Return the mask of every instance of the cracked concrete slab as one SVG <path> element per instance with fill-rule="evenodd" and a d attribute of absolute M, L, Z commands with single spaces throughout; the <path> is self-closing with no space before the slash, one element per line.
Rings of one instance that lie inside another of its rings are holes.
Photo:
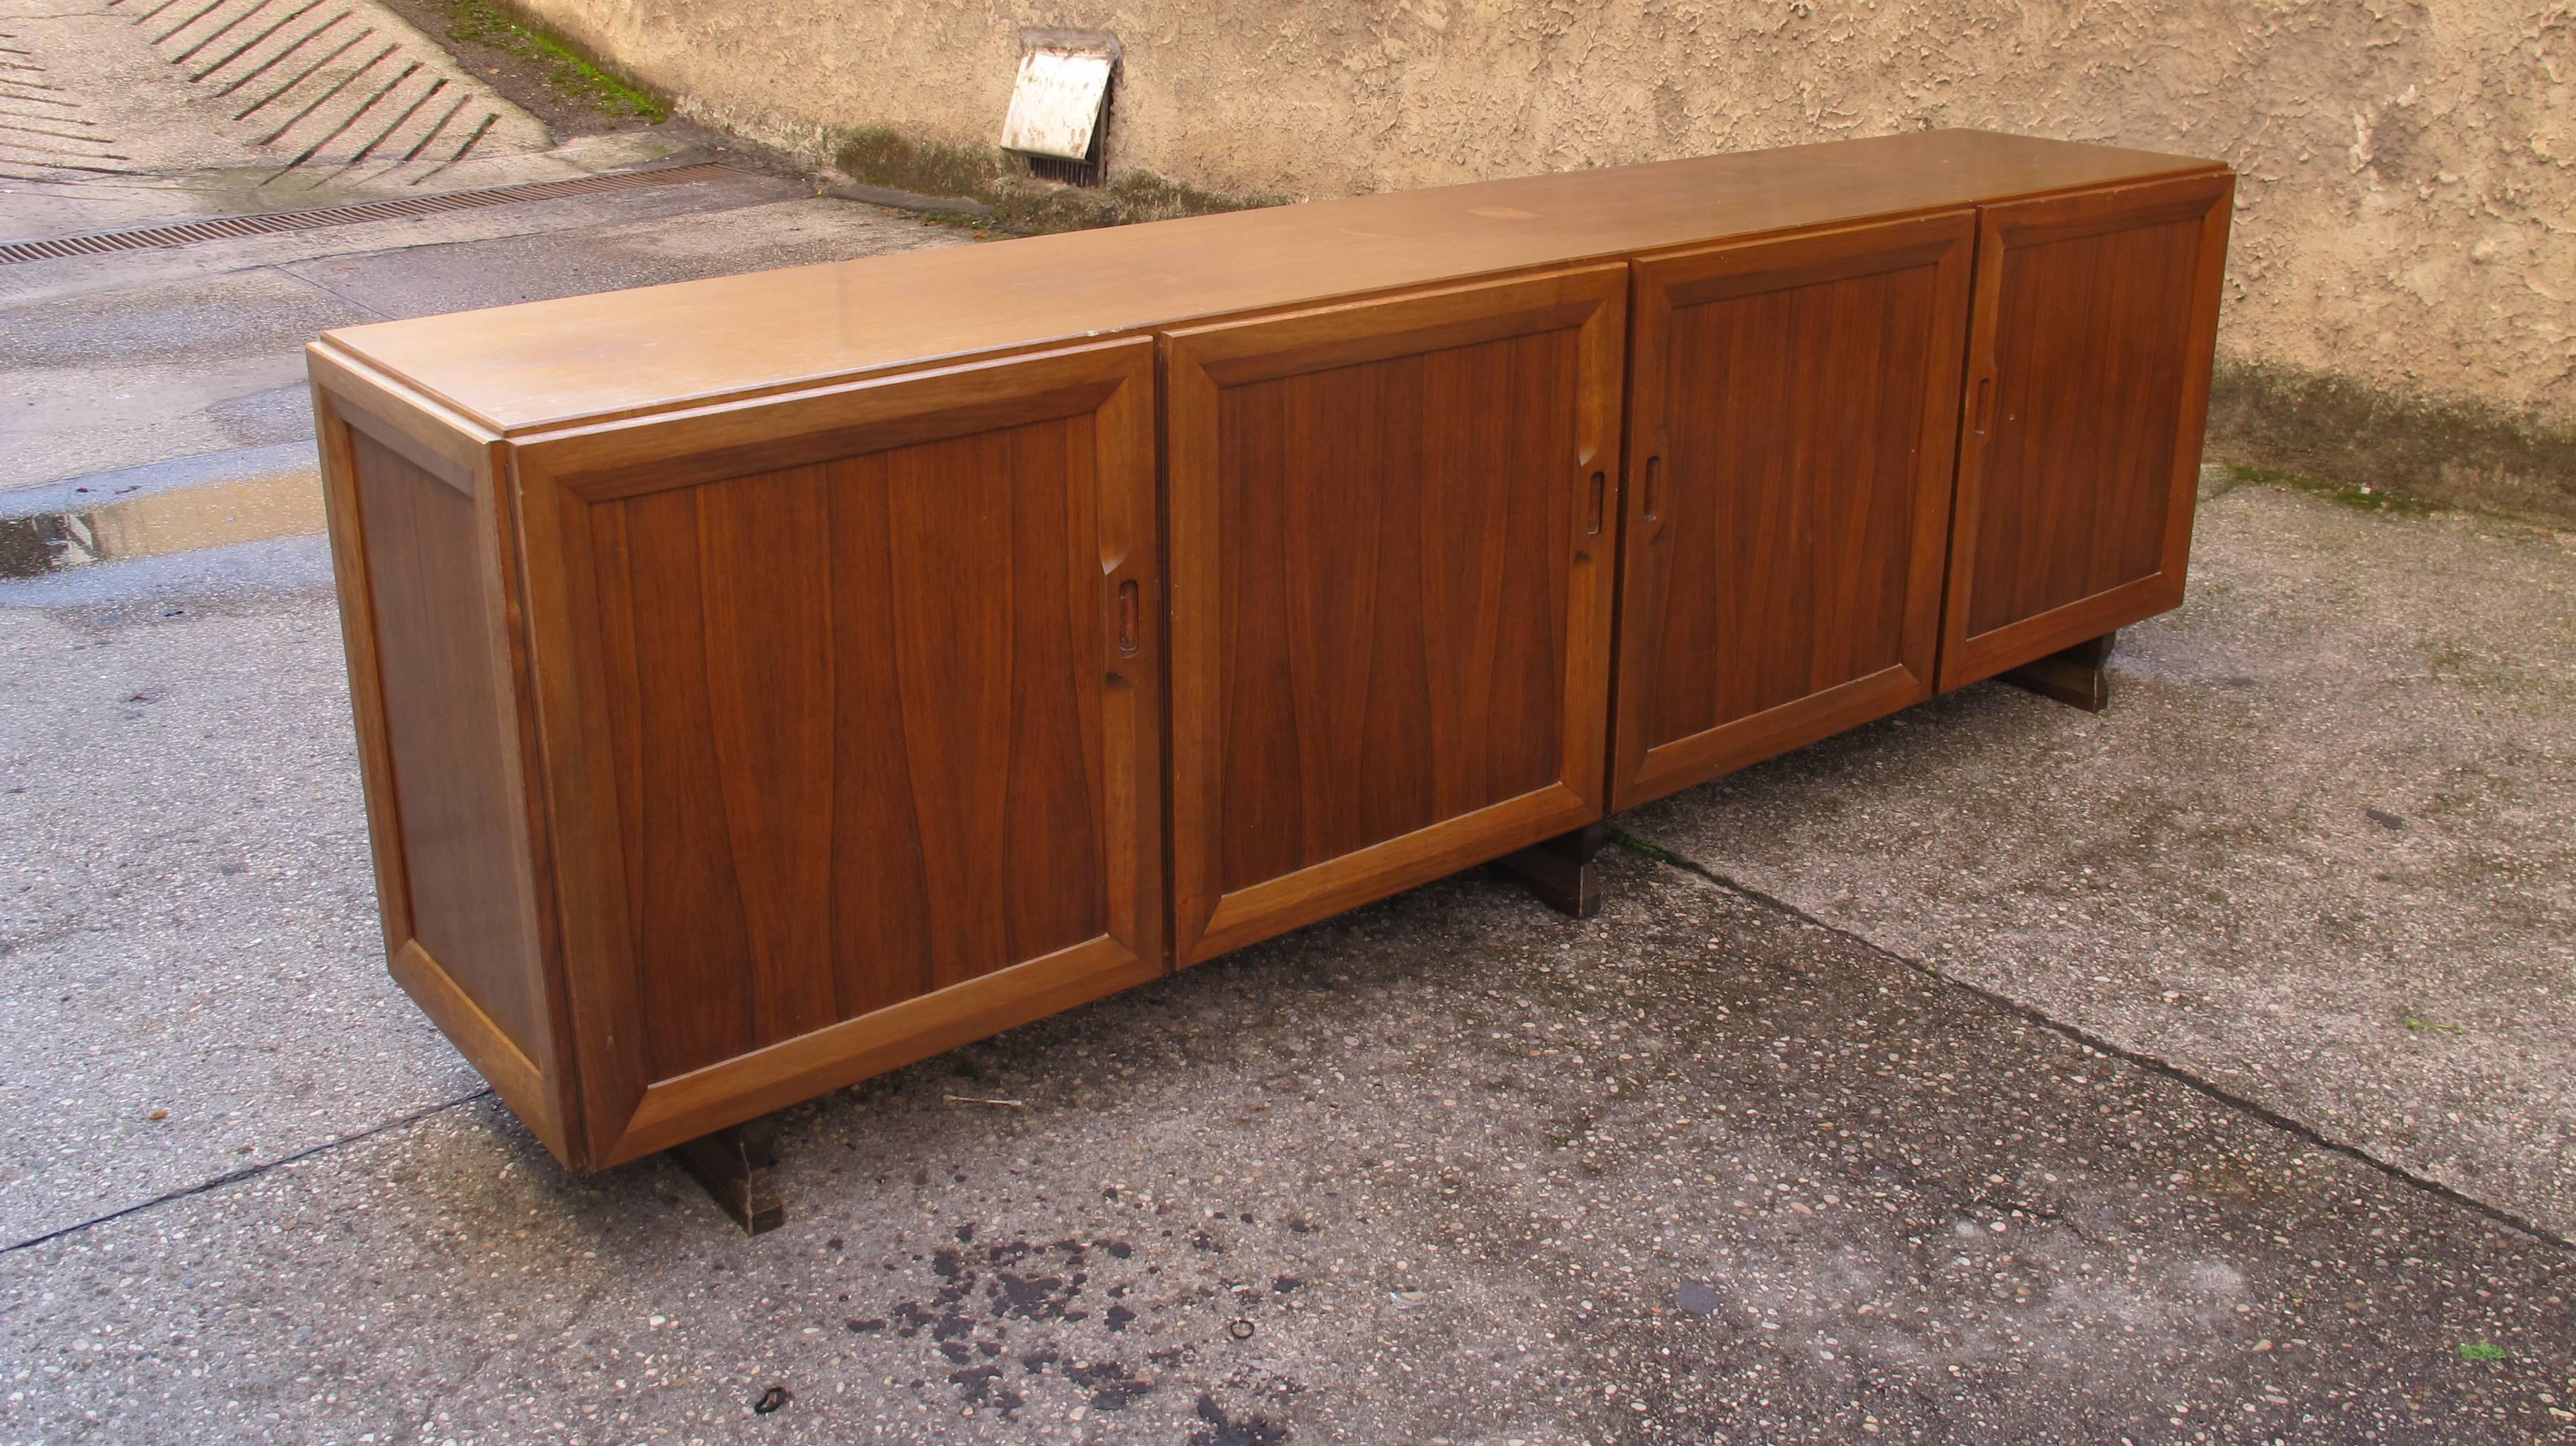
<path fill-rule="evenodd" d="M 1616 819 L 1619 826 L 1868 939 L 2187 1071 L 2565 1236 L 2576 1230 L 2576 707 L 2576 537 L 2466 513 L 2375 513 L 2272 487 L 2242 486 L 2203 502 L 2185 606 L 2120 636 L 2109 710 L 2092 717 L 1997 683 L 1984 685 Z"/>
<path fill-rule="evenodd" d="M 0 1239 L 17 1240 L 338 1138 L 482 1085 L 384 974 L 335 617 L 316 573 L 305 587 L 254 591 L 184 586 L 112 593 L 54 609 L 19 607 L 29 583 L 0 587 L 0 822 L 0 1128 Z M 122 563 L 98 570 L 98 581 L 134 586 Z"/>
<path fill-rule="evenodd" d="M 1855 941 L 1673 869 L 1614 850 L 1604 917 L 1570 923 L 1485 876 L 1454 879 L 790 1112 L 781 1135 L 790 1223 L 746 1241 L 663 1161 L 570 1180 L 485 1101 L 0 1258 L 0 1343 L 21 1368 L 0 1417 L 11 1438 L 527 1441 L 1801 1441 L 2490 1442 L 2552 1434 L 2575 1357 L 2569 1255 L 1890 961 Z"/>

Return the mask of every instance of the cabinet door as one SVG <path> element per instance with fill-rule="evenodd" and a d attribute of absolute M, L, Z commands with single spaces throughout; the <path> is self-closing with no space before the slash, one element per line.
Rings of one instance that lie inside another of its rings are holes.
<path fill-rule="evenodd" d="M 1624 268 L 1612 264 L 1174 332 L 1166 338 L 1168 515 L 1171 580 L 1173 873 L 1176 957 L 1185 965 L 1575 828 L 1602 816 Z"/>
<path fill-rule="evenodd" d="M 1151 339 L 1135 338 L 608 425 L 524 444 L 517 452 L 567 965 L 595 1164 L 631 1158 L 1161 973 L 1158 589 Z"/>
<path fill-rule="evenodd" d="M 2172 608 L 2182 600 L 2234 178 L 2218 173 L 1982 208 L 1967 404 L 1945 621 L 1941 687 L 1961 686 Z"/>
<path fill-rule="evenodd" d="M 1630 807 L 1902 708 L 1931 694 L 1975 217 L 1961 212 L 1639 260 L 1637 265 L 1613 806 Z"/>

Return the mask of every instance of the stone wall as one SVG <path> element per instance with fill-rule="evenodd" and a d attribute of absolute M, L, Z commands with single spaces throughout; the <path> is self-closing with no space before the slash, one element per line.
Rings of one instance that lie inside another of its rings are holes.
<path fill-rule="evenodd" d="M 2576 476 L 2522 475 L 2576 458 L 2576 4 L 2566 0 L 1778 0 L 1554 0 L 1508 4 L 1463 0 L 1105 0 L 1089 5 L 942 0 L 521 0 L 536 15 L 718 125 L 821 156 L 837 128 L 887 125 L 933 140 L 985 142 L 998 130 L 1023 25 L 1112 29 L 1125 47 L 1110 160 L 1215 189 L 1321 197 L 1933 126 L 1976 126 L 2224 158 L 2242 173 L 2223 330 L 2222 414 L 2273 464 L 2330 441 L 2349 448 L 2354 415 L 2449 430 L 2459 448 L 2506 436 L 2511 458 L 2466 457 L 2445 488 L 2504 505 L 2576 515 Z M 2300 439 L 2296 408 L 2326 393 L 2342 398 L 2332 435 Z"/>

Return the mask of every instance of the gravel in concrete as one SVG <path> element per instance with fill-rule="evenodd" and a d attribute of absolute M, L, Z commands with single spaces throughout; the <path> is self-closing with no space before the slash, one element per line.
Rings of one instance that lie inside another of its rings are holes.
<path fill-rule="evenodd" d="M 300 580 L 260 558 L 189 555 L 0 586 L 0 838 L 0 1227 L 0 1243 L 12 1242 L 314 1146 L 482 1086 L 384 973 L 337 628 L 317 539 L 304 542 Z M 214 561 L 228 570 L 231 585 L 190 585 L 186 572 Z"/>
<path fill-rule="evenodd" d="M 272 268 L 0 311 L 0 469 L 0 488 L 189 455 L 310 437 L 309 396 L 297 416 L 238 408 L 267 392 L 303 392 L 303 344 L 322 329 L 367 320 L 364 311 L 318 287 Z"/>
<path fill-rule="evenodd" d="M 312 425 L 301 347 L 327 327 L 958 242 L 959 233 L 874 208 L 796 196 L 794 185 L 745 172 L 735 178 L 510 207 L 410 222 L 382 235 L 340 239 L 404 245 L 153 283 L 138 261 L 128 287 L 78 291 L 0 310 L 0 489 L 186 455 L 310 438 Z M 204 259 L 188 255 L 165 263 L 184 268 Z"/>
<path fill-rule="evenodd" d="M 1575 925 L 1484 877 L 1460 878 L 790 1112 L 782 1135 L 790 1224 L 745 1241 L 666 1163 L 569 1180 L 506 1115 L 484 1102 L 0 1258 L 0 1358 L 17 1362 L 0 1422 L 8 1440 L 1467 1442 L 2114 1441 L 2524 1442 L 2559 1431 L 2576 1361 L 2569 1255 L 1910 970 L 1853 941 L 1667 867 L 1613 853 L 1607 915 Z"/>
<path fill-rule="evenodd" d="M 2383 515 L 2261 485 L 2204 502 L 2185 606 L 2120 635 L 2110 709 L 2094 717 L 2000 684 L 1984 685 L 1622 817 L 1621 827 L 1889 948 L 2151 1055 L 2564 1235 L 2576 1234 L 2576 661 L 2576 538 L 2469 514 Z"/>
<path fill-rule="evenodd" d="M 802 265 L 961 242 L 959 231 L 879 208 L 809 197 L 744 205 L 721 214 L 609 221 L 575 230 L 535 231 L 492 239 L 314 259 L 284 268 L 385 319 L 408 317 Z"/>

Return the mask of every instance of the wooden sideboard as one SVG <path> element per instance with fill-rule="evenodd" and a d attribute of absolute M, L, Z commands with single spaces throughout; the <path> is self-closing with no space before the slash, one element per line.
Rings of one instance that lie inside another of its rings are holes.
<path fill-rule="evenodd" d="M 376 870 L 392 973 L 560 1159 L 585 1170 L 639 1157 L 1489 859 L 1571 878 L 1603 817 L 1970 683 L 2077 651 L 2180 601 L 2233 182 L 2216 162 L 1993 134 L 1925 132 L 959 247 L 332 331 L 309 352 Z"/>

